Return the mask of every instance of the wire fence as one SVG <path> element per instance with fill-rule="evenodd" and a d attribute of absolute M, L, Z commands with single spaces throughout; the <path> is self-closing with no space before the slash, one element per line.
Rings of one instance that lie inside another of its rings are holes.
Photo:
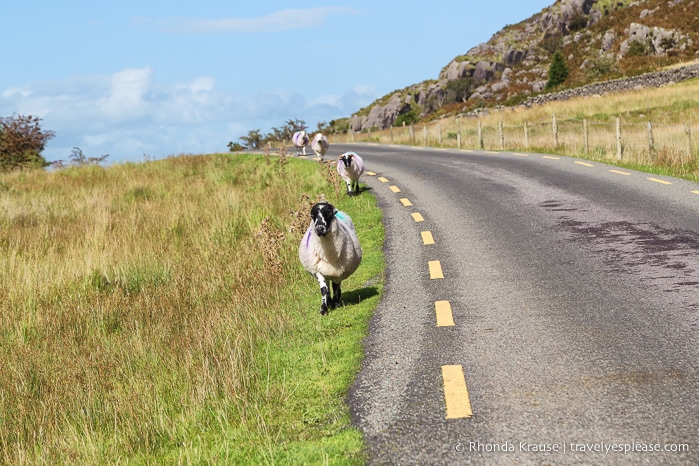
<path fill-rule="evenodd" d="M 420 125 L 408 125 L 380 130 L 331 135 L 331 142 L 371 142 L 492 151 L 504 150 L 511 151 L 530 151 L 568 155 L 654 165 L 674 165 L 699 164 L 699 151 L 696 139 L 699 128 L 696 124 L 671 125 L 649 122 L 644 124 L 626 123 L 618 117 L 608 121 L 596 121 L 553 114 L 550 119 L 519 124 L 489 123 L 473 118 L 451 118 Z"/>

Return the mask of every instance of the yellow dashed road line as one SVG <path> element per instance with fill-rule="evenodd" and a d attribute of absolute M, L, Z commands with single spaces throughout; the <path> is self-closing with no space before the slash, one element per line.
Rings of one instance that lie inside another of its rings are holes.
<path fill-rule="evenodd" d="M 401 191 L 397 186 L 393 185 L 389 187 L 393 193 L 397 193 L 401 192 Z"/>
<path fill-rule="evenodd" d="M 545 155 L 541 157 L 545 159 L 556 160 L 560 160 L 560 157 L 548 156 Z"/>
<path fill-rule="evenodd" d="M 699 191 L 692 191 L 692 193 L 699 195 Z"/>
<path fill-rule="evenodd" d="M 513 153 L 513 155 L 518 156 L 524 157 L 528 157 L 529 155 L 530 154 L 522 153 Z"/>
<path fill-rule="evenodd" d="M 436 321 L 438 327 L 449 326 L 455 326 L 451 306 L 449 301 L 436 301 L 435 304 Z"/>
<path fill-rule="evenodd" d="M 435 244 L 432 233 L 429 231 L 422 231 L 421 234 L 423 242 L 423 245 L 430 245 Z"/>
<path fill-rule="evenodd" d="M 589 163 L 577 161 L 573 163 L 581 165 L 588 167 L 594 167 L 594 165 Z"/>
<path fill-rule="evenodd" d="M 389 182 L 389 180 L 382 176 L 383 177 L 379 177 L 378 180 L 383 183 L 385 183 Z"/>
<path fill-rule="evenodd" d="M 671 185 L 672 183 L 667 181 L 650 177 L 652 178 L 646 178 L 650 181 L 666 185 Z"/>
<path fill-rule="evenodd" d="M 368 171 L 365 173 L 369 176 L 376 176 L 376 173 L 372 171 Z"/>
<path fill-rule="evenodd" d="M 617 174 L 629 176 L 630 174 L 629 172 L 625 172 L 617 170 L 609 170 L 609 172 Z"/>
<path fill-rule="evenodd" d="M 444 392 L 446 407 L 446 419 L 469 418 L 473 415 L 470 401 L 462 366 L 460 365 L 446 365 L 442 367 L 442 373 L 444 385 Z"/>
<path fill-rule="evenodd" d="M 423 222 L 424 220 L 423 216 L 420 213 L 416 212 L 414 213 L 411 214 L 411 215 L 415 222 Z"/>
<path fill-rule="evenodd" d="M 444 277 L 442 270 L 440 261 L 439 260 L 436 260 L 432 261 L 428 261 L 429 272 L 430 274 L 430 279 L 443 279 Z"/>
<path fill-rule="evenodd" d="M 400 201 L 403 205 L 404 206 L 408 207 L 413 205 L 411 201 L 409 199 L 405 198 L 401 198 Z"/>

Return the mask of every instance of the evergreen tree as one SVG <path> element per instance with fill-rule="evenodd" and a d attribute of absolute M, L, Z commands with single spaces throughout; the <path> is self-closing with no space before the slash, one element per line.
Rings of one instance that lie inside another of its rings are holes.
<path fill-rule="evenodd" d="M 546 89 L 549 90 L 557 86 L 565 81 L 568 75 L 568 69 L 564 61 L 563 57 L 561 53 L 557 51 L 553 55 L 549 70 L 548 76 L 548 80 L 546 85 Z"/>

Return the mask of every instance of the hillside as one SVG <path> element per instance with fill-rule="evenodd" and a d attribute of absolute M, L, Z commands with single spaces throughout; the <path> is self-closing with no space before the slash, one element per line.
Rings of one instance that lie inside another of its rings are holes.
<path fill-rule="evenodd" d="M 531 98 L 551 92 L 578 88 L 589 84 L 639 75 L 699 59 L 699 0 L 558 0 L 551 6 L 517 24 L 505 26 L 488 41 L 455 58 L 442 69 L 435 80 L 428 80 L 388 94 L 352 115 L 346 125 L 354 131 L 380 129 L 498 106 L 513 106 Z M 546 88 L 552 56 L 560 53 L 569 72 L 566 80 L 555 88 Z"/>

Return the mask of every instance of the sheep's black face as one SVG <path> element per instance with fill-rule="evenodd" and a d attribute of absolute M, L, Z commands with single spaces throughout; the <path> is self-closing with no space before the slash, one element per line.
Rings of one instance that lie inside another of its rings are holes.
<path fill-rule="evenodd" d="M 314 205 L 311 210 L 311 215 L 314 225 L 314 231 L 320 238 L 326 235 L 330 228 L 333 218 L 337 212 L 336 208 L 330 204 L 325 202 L 321 202 Z"/>
<path fill-rule="evenodd" d="M 352 154 L 345 154 L 341 156 L 340 159 L 345 166 L 345 167 L 349 168 L 351 166 L 352 160 Z"/>

